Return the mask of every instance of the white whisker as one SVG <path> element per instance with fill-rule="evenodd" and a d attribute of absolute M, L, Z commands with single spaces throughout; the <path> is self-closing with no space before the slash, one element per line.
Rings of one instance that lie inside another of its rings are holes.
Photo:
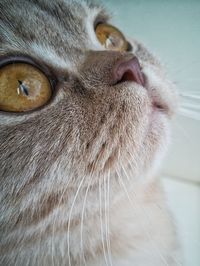
<path fill-rule="evenodd" d="M 191 102 L 187 101 L 187 103 L 185 100 L 183 103 L 182 101 L 181 107 L 182 107 L 189 110 L 196 110 L 200 112 L 200 104 L 198 103 L 193 102 L 195 101 Z"/>
<path fill-rule="evenodd" d="M 106 192 L 106 187 L 107 189 L 110 188 L 106 186 L 106 176 L 104 176 L 104 195 L 105 211 L 104 209 L 105 215 L 105 228 L 106 240 L 108 255 L 109 262 L 111 266 L 112 266 L 112 259 L 110 247 L 110 243 L 109 230 L 109 212 L 108 214 L 109 210 L 109 201 L 108 197 L 109 199 L 108 189 Z M 109 183 L 109 177 L 111 176 L 107 176 L 108 178 L 107 182 L 109 185 L 108 181 Z"/>
<path fill-rule="evenodd" d="M 90 182 L 88 184 L 85 195 L 83 203 L 81 218 L 81 227 L 80 231 L 81 231 L 81 255 L 84 262 L 84 265 L 86 265 L 85 257 L 84 255 L 83 240 L 83 228 L 84 214 L 86 202 L 87 197 L 90 186 L 92 182 L 92 178 L 90 175 Z"/>
<path fill-rule="evenodd" d="M 56 221 L 56 214 L 53 221 L 52 230 L 52 239 L 51 243 L 52 253 L 52 262 L 54 266 L 54 259 L 53 254 L 54 256 L 53 245 L 54 247 L 53 243 L 54 237 L 55 230 L 54 232 Z M 71 180 L 69 176 L 69 179 L 64 190 L 63 191 L 61 195 L 58 203 L 57 210 L 60 208 L 61 204 L 61 203 L 66 192 L 68 188 L 68 186 Z"/>
<path fill-rule="evenodd" d="M 75 202 L 78 196 L 80 190 L 85 178 L 85 176 L 83 176 L 82 180 L 81 180 L 76 192 L 71 208 L 69 214 L 68 226 L 67 230 L 67 234 L 68 250 L 68 258 L 69 266 L 71 266 L 70 248 L 70 229 L 71 217 L 73 208 L 75 204 Z"/>
<path fill-rule="evenodd" d="M 179 95 L 182 97 L 187 98 L 193 100 L 200 100 L 200 95 L 196 94 L 192 94 L 180 93 Z"/>
<path fill-rule="evenodd" d="M 188 67 L 195 67 L 193 66 L 200 63 L 200 61 L 198 60 L 194 60 L 188 64 L 187 67 L 181 67 L 180 69 L 180 67 L 176 69 L 173 70 L 174 75 L 175 74 L 184 73 L 186 70 L 188 73 Z"/>
<path fill-rule="evenodd" d="M 111 261 L 111 265 L 113 265 L 112 260 L 111 248 L 110 237 L 110 212 L 109 214 L 110 208 L 110 180 L 111 176 L 110 171 L 109 169 L 108 184 L 108 229 L 109 237 L 108 239 L 109 243 L 108 241 L 109 246 L 110 256 Z"/>
<path fill-rule="evenodd" d="M 133 207 L 133 210 L 137 209 L 141 215 L 142 220 L 143 219 L 143 215 L 145 215 L 149 222 L 150 224 L 150 220 L 149 216 L 146 212 L 142 206 L 133 205 L 133 201 L 131 199 L 128 191 L 122 179 L 117 170 L 116 168 L 116 172 L 119 179 L 121 185 L 124 190 L 127 197 L 131 206 Z M 152 242 L 151 236 L 147 230 L 146 229 L 144 225 L 143 227 L 143 231 L 147 234 L 145 235 L 149 238 L 148 239 L 152 244 L 155 250 L 156 254 L 158 254 L 160 258 L 166 266 L 170 266 L 169 265 L 166 260 L 161 253 L 153 241 Z"/>
<path fill-rule="evenodd" d="M 185 81 L 192 81 L 190 82 L 196 81 L 200 81 L 200 78 L 199 77 L 187 78 L 189 77 L 185 78 Z"/>
<path fill-rule="evenodd" d="M 130 180 L 129 176 L 121 163 L 120 162 L 120 166 L 125 174 L 126 177 L 129 182 Z"/>
<path fill-rule="evenodd" d="M 183 107 L 180 107 L 178 111 L 179 115 L 189 118 L 193 119 L 194 120 L 200 121 L 200 113 L 198 111 L 192 110 L 188 110 Z"/>
<path fill-rule="evenodd" d="M 103 230 L 103 225 L 102 210 L 102 199 L 101 186 L 100 179 L 99 181 L 99 201 L 100 205 L 99 203 L 100 220 L 101 233 L 103 252 L 106 265 L 108 266 L 108 263 L 106 254 L 104 241 Z"/>

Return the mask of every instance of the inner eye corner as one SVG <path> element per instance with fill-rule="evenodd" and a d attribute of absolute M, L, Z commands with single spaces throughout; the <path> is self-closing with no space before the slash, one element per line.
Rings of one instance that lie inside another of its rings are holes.
<path fill-rule="evenodd" d="M 132 52 L 133 50 L 133 46 L 131 45 L 129 41 L 127 41 L 127 52 Z"/>
<path fill-rule="evenodd" d="M 99 24 L 108 24 L 110 19 L 109 13 L 108 15 L 106 11 L 105 13 L 104 10 L 102 10 L 95 16 L 93 24 L 94 30 L 95 32 L 97 27 Z"/>
<path fill-rule="evenodd" d="M 99 25 L 107 23 L 106 21 L 101 18 L 96 18 L 98 19 L 95 19 L 93 26 L 94 27 L 94 31 L 96 31 L 96 30 Z"/>

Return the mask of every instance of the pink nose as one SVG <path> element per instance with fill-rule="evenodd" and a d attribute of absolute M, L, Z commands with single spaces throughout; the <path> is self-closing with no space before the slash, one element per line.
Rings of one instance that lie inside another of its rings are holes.
<path fill-rule="evenodd" d="M 115 83 L 120 83 L 126 81 L 133 81 L 143 86 L 144 86 L 144 76 L 142 72 L 141 73 L 141 68 L 138 60 L 137 57 L 134 57 L 127 61 L 123 60 L 118 61 L 114 67 L 113 72 L 113 79 Z"/>

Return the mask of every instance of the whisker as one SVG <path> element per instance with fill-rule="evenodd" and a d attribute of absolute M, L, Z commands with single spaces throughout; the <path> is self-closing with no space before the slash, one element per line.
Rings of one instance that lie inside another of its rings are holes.
<path fill-rule="evenodd" d="M 197 94 L 193 94 L 179 93 L 180 96 L 184 98 L 187 98 L 193 100 L 200 100 L 200 93 L 199 95 Z"/>
<path fill-rule="evenodd" d="M 108 219 L 109 213 L 108 215 L 109 209 L 109 205 L 108 201 L 109 201 L 108 197 L 109 197 L 108 193 L 108 189 L 106 192 L 106 176 L 104 176 L 104 195 L 105 211 L 104 209 L 105 213 L 105 227 L 106 241 L 108 254 L 108 258 L 111 266 L 112 266 L 112 260 L 110 246 L 109 229 L 109 217 Z"/>
<path fill-rule="evenodd" d="M 71 218 L 73 207 L 74 209 L 75 202 L 77 198 L 82 185 L 86 176 L 84 175 L 78 187 L 75 195 L 72 204 L 69 214 L 69 218 L 67 231 L 67 235 L 68 249 L 68 258 L 69 266 L 71 266 L 71 262 L 70 249 L 70 228 Z"/>
<path fill-rule="evenodd" d="M 56 220 L 56 214 L 53 221 L 52 230 L 52 239 L 51 243 L 52 251 L 52 262 L 54 266 L 54 259 L 53 254 L 55 254 L 55 252 L 53 250 L 53 245 L 54 247 L 53 243 L 55 231 L 54 228 L 55 230 Z M 61 204 L 61 203 L 66 192 L 68 188 L 69 183 L 71 182 L 71 178 L 69 176 L 69 179 L 64 190 L 63 191 L 61 195 L 58 203 L 57 210 L 60 208 Z"/>
<path fill-rule="evenodd" d="M 102 211 L 102 199 L 101 186 L 100 179 L 99 182 L 99 201 L 100 205 L 99 203 L 100 218 L 101 235 L 102 240 L 102 244 L 104 256 L 105 262 L 107 266 L 108 266 L 108 263 L 106 254 L 104 241 L 103 232 L 103 226 Z"/>
<path fill-rule="evenodd" d="M 89 176 L 90 176 L 88 185 L 86 191 L 86 192 L 83 203 L 83 207 L 81 217 L 81 253 L 83 257 L 84 263 L 85 264 L 86 264 L 85 257 L 84 258 L 83 243 L 83 228 L 84 212 L 85 206 L 88 193 L 90 187 L 92 183 L 93 179 L 92 177 L 95 170 L 95 168 L 97 164 L 98 163 L 101 156 L 101 153 L 99 153 L 95 162 L 93 165 Z"/>
<path fill-rule="evenodd" d="M 200 78 L 196 77 L 190 78 L 186 77 L 188 78 L 185 78 L 185 81 L 200 81 Z"/>
<path fill-rule="evenodd" d="M 130 180 L 130 179 L 127 173 L 126 172 L 126 171 L 121 163 L 120 162 L 120 166 L 125 174 L 126 177 L 129 182 Z"/>
<path fill-rule="evenodd" d="M 52 225 L 52 232 L 51 247 L 51 251 L 52 249 L 51 253 L 52 257 L 51 257 L 53 265 L 54 265 L 54 256 L 55 252 L 53 250 L 53 245 L 54 247 L 53 243 L 55 232 L 56 218 L 58 218 L 58 217 L 55 213 L 55 215 Z M 71 178 L 73 177 L 69 176 L 68 179 L 68 181 L 60 196 L 60 198 L 58 202 L 58 204 L 56 208 L 56 212 L 61 206 L 61 204 L 64 196 L 72 179 Z M 77 129 L 76 131 L 75 129 L 74 134 L 76 137 L 76 139 L 79 139 L 78 135 L 79 133 Z"/>
<path fill-rule="evenodd" d="M 187 101 L 183 101 L 181 105 L 181 107 L 182 107 L 189 110 L 195 110 L 200 111 L 200 104 L 198 103 L 193 102 L 195 101 L 191 102 Z"/>
<path fill-rule="evenodd" d="M 142 206 L 133 205 L 133 201 L 131 199 L 128 191 L 124 183 L 117 170 L 116 168 L 116 171 L 118 178 L 125 193 L 128 199 L 130 204 L 133 208 L 134 211 L 135 207 L 139 212 L 141 214 L 141 218 L 143 218 L 142 216 L 144 213 L 146 217 L 144 218 L 147 218 L 150 223 L 150 219 L 146 212 Z M 146 234 L 146 235 L 148 238 L 148 239 L 152 244 L 156 252 L 159 256 L 160 258 L 166 266 L 169 266 L 168 262 L 166 260 L 155 244 L 151 239 L 151 237 L 149 233 L 143 225 L 143 229 Z"/>
<path fill-rule="evenodd" d="M 110 214 L 109 216 L 110 212 L 109 214 L 110 208 L 110 180 L 111 176 L 110 171 L 109 169 L 108 184 L 108 230 L 109 236 L 108 240 L 109 248 L 110 253 L 111 265 L 113 265 L 112 260 L 111 248 L 110 237 Z"/>
<path fill-rule="evenodd" d="M 173 70 L 173 74 L 185 73 L 183 72 L 186 71 L 188 72 L 188 67 L 192 67 L 196 64 L 199 64 L 200 62 L 199 60 L 194 60 L 188 64 L 187 63 L 187 67 L 184 67 L 180 68 L 180 67 L 176 69 Z"/>
<path fill-rule="evenodd" d="M 188 90 L 189 89 L 179 89 L 178 87 L 178 89 L 180 93 L 184 93 L 188 94 L 189 92 L 189 94 L 193 93 L 198 94 L 200 93 L 200 91 L 199 87 L 192 87 Z"/>
<path fill-rule="evenodd" d="M 89 180 L 85 195 L 83 203 L 81 218 L 81 242 L 80 240 L 81 244 L 81 250 L 82 258 L 84 262 L 84 265 L 86 265 L 85 256 L 84 257 L 83 241 L 83 228 L 84 214 L 86 203 L 86 201 L 89 189 L 91 185 L 92 181 L 92 175 L 90 175 L 90 182 Z"/>
<path fill-rule="evenodd" d="M 180 107 L 178 110 L 178 114 L 185 117 L 195 120 L 199 121 L 200 119 L 200 91 L 193 89 L 195 90 L 191 90 L 188 92 L 181 91 L 179 94 L 181 98 Z"/>
<path fill-rule="evenodd" d="M 194 120 L 200 121 L 200 113 L 194 110 L 187 110 L 186 108 L 182 107 L 178 110 L 179 115 L 186 117 L 191 118 Z"/>

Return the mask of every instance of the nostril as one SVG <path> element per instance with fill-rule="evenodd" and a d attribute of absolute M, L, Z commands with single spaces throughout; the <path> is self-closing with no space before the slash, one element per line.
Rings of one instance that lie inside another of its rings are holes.
<path fill-rule="evenodd" d="M 138 60 L 137 57 L 134 57 L 127 61 L 122 60 L 115 65 L 113 71 L 113 76 L 115 83 L 120 83 L 126 81 L 133 81 L 143 86 L 145 82 L 143 73 L 142 73 L 140 65 Z"/>
<path fill-rule="evenodd" d="M 129 70 L 125 72 L 122 77 L 118 82 L 119 84 L 119 82 L 130 81 L 136 81 L 136 79 L 135 74 L 134 76 L 131 70 Z"/>

